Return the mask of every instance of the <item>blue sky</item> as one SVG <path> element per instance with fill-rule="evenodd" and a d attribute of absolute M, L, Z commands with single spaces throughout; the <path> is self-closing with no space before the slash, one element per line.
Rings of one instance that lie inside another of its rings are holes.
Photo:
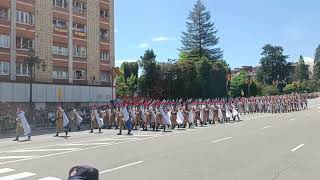
<path fill-rule="evenodd" d="M 306 57 L 313 57 L 316 48 L 320 42 L 320 16 L 319 14 L 320 0 L 210 0 L 203 0 L 211 14 L 218 30 L 218 35 L 220 38 L 219 46 L 224 50 L 224 59 L 229 63 L 232 68 L 244 65 L 259 65 L 261 49 L 267 43 L 283 46 L 286 54 L 290 55 L 289 61 L 295 61 L 301 54 Z M 124 61 L 129 61 L 138 60 L 147 48 L 152 48 L 156 52 L 158 61 L 164 61 L 170 58 L 177 58 L 179 53 L 177 49 L 181 47 L 181 34 L 185 29 L 185 24 L 188 13 L 192 8 L 196 0 L 115 0 L 116 59 L 116 64 L 119 65 Z"/>

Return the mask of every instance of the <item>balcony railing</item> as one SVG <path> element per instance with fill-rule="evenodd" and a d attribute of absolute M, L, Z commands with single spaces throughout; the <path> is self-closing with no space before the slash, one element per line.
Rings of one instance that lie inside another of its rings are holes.
<path fill-rule="evenodd" d="M 5 21 L 9 20 L 9 17 L 5 15 L 1 15 L 0 18 L 0 20 L 7 20 Z"/>
<path fill-rule="evenodd" d="M 59 3 L 54 3 L 54 6 L 60 8 L 64 8 L 64 9 L 68 8 L 68 4 L 67 3 L 63 4 Z"/>
<path fill-rule="evenodd" d="M 62 27 L 58 27 L 56 26 L 55 25 L 54 30 L 57 32 L 67 33 L 67 29 Z"/>
<path fill-rule="evenodd" d="M 78 36 L 85 37 L 86 35 L 86 31 L 83 29 L 81 29 L 73 28 L 73 34 Z"/>

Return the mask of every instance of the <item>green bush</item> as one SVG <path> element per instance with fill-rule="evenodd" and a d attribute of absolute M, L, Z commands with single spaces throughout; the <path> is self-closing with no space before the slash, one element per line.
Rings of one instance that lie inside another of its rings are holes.
<path fill-rule="evenodd" d="M 314 80 L 309 80 L 307 81 L 303 81 L 299 82 L 299 81 L 291 83 L 291 84 L 286 85 L 285 89 L 284 87 L 284 92 L 288 94 L 293 93 L 300 93 L 307 92 L 309 93 L 316 92 L 320 91 L 320 81 Z"/>
<path fill-rule="evenodd" d="M 280 94 L 279 93 L 277 89 L 276 86 L 270 85 L 266 86 L 265 86 L 262 91 L 262 94 L 265 96 L 276 95 Z"/>

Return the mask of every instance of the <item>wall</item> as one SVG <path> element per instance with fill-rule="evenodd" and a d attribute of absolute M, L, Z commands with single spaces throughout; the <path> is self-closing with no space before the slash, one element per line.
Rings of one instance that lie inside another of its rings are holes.
<path fill-rule="evenodd" d="M 61 85 L 45 84 L 33 84 L 33 102 L 37 103 L 52 102 L 76 102 L 82 103 L 80 102 L 93 103 L 103 103 L 111 101 L 111 94 L 112 90 L 111 87 L 82 86 Z M 29 84 L 21 83 L 10 83 L 0 82 L 0 102 L 29 102 Z M 59 93 L 61 98 L 59 99 Z"/>

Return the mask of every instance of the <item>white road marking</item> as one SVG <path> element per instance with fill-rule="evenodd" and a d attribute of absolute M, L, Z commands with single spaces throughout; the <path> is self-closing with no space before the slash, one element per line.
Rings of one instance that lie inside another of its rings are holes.
<path fill-rule="evenodd" d="M 110 145 L 113 143 L 88 143 L 84 144 L 76 143 L 70 143 L 72 144 L 68 144 L 60 145 L 61 146 L 85 146 L 100 145 Z"/>
<path fill-rule="evenodd" d="M 16 170 L 8 168 L 2 168 L 4 169 L 0 169 L 0 174 L 5 173 L 11 172 Z"/>
<path fill-rule="evenodd" d="M 60 180 L 62 179 L 51 177 L 45 177 L 47 178 L 38 179 L 41 180 Z"/>
<path fill-rule="evenodd" d="M 75 152 L 77 152 L 81 151 L 94 149 L 106 147 L 108 146 L 121 144 L 133 142 L 144 140 L 158 138 L 156 137 L 146 137 L 148 138 L 139 139 L 135 140 L 127 141 L 120 142 L 108 145 L 103 145 L 97 146 L 86 148 L 76 150 L 72 151 L 68 151 L 56 153 L 46 155 L 38 156 L 31 158 L 15 160 L 12 161 L 2 162 L 0 164 L 1 165 L 13 163 L 19 162 L 32 160 L 37 159 L 48 157 L 56 156 L 58 155 L 67 154 Z M 170 133 L 162 136 L 167 136 L 175 134 L 173 133 Z"/>
<path fill-rule="evenodd" d="M 33 176 L 37 175 L 36 174 L 27 172 L 23 172 L 23 173 L 16 174 L 2 177 L 0 177 L 0 180 L 16 180 L 25 178 Z"/>
<path fill-rule="evenodd" d="M 140 161 L 136 162 L 125 165 L 114 168 L 99 172 L 99 174 L 104 174 L 105 173 L 114 171 L 120 169 L 125 168 L 131 166 L 137 165 L 138 164 L 143 163 L 143 161 Z"/>
<path fill-rule="evenodd" d="M 216 143 L 222 141 L 223 141 L 233 138 L 231 137 L 227 137 L 225 138 L 213 141 L 212 142 L 212 143 Z"/>
<path fill-rule="evenodd" d="M 292 118 L 292 119 L 289 120 L 292 121 L 296 120 L 296 118 Z"/>
<path fill-rule="evenodd" d="M 295 152 L 296 151 L 305 145 L 303 144 L 300 145 L 295 148 L 291 150 L 291 152 Z"/>
<path fill-rule="evenodd" d="M 122 140 L 120 141 L 133 140 L 139 140 L 142 138 L 105 138 L 103 139 L 92 140 L 88 142 L 99 141 L 117 141 Z"/>
<path fill-rule="evenodd" d="M 264 130 L 272 127 L 273 126 L 266 126 L 262 128 L 259 130 Z"/>
<path fill-rule="evenodd" d="M 0 160 L 5 159 L 18 159 L 31 158 L 35 156 L 6 156 L 4 157 L 0 157 Z"/>
<path fill-rule="evenodd" d="M 11 153 L 13 152 L 14 153 L 32 152 L 46 152 L 61 151 L 71 151 L 80 150 L 80 148 L 68 148 L 64 149 L 23 149 L 19 150 L 7 151 Z"/>

